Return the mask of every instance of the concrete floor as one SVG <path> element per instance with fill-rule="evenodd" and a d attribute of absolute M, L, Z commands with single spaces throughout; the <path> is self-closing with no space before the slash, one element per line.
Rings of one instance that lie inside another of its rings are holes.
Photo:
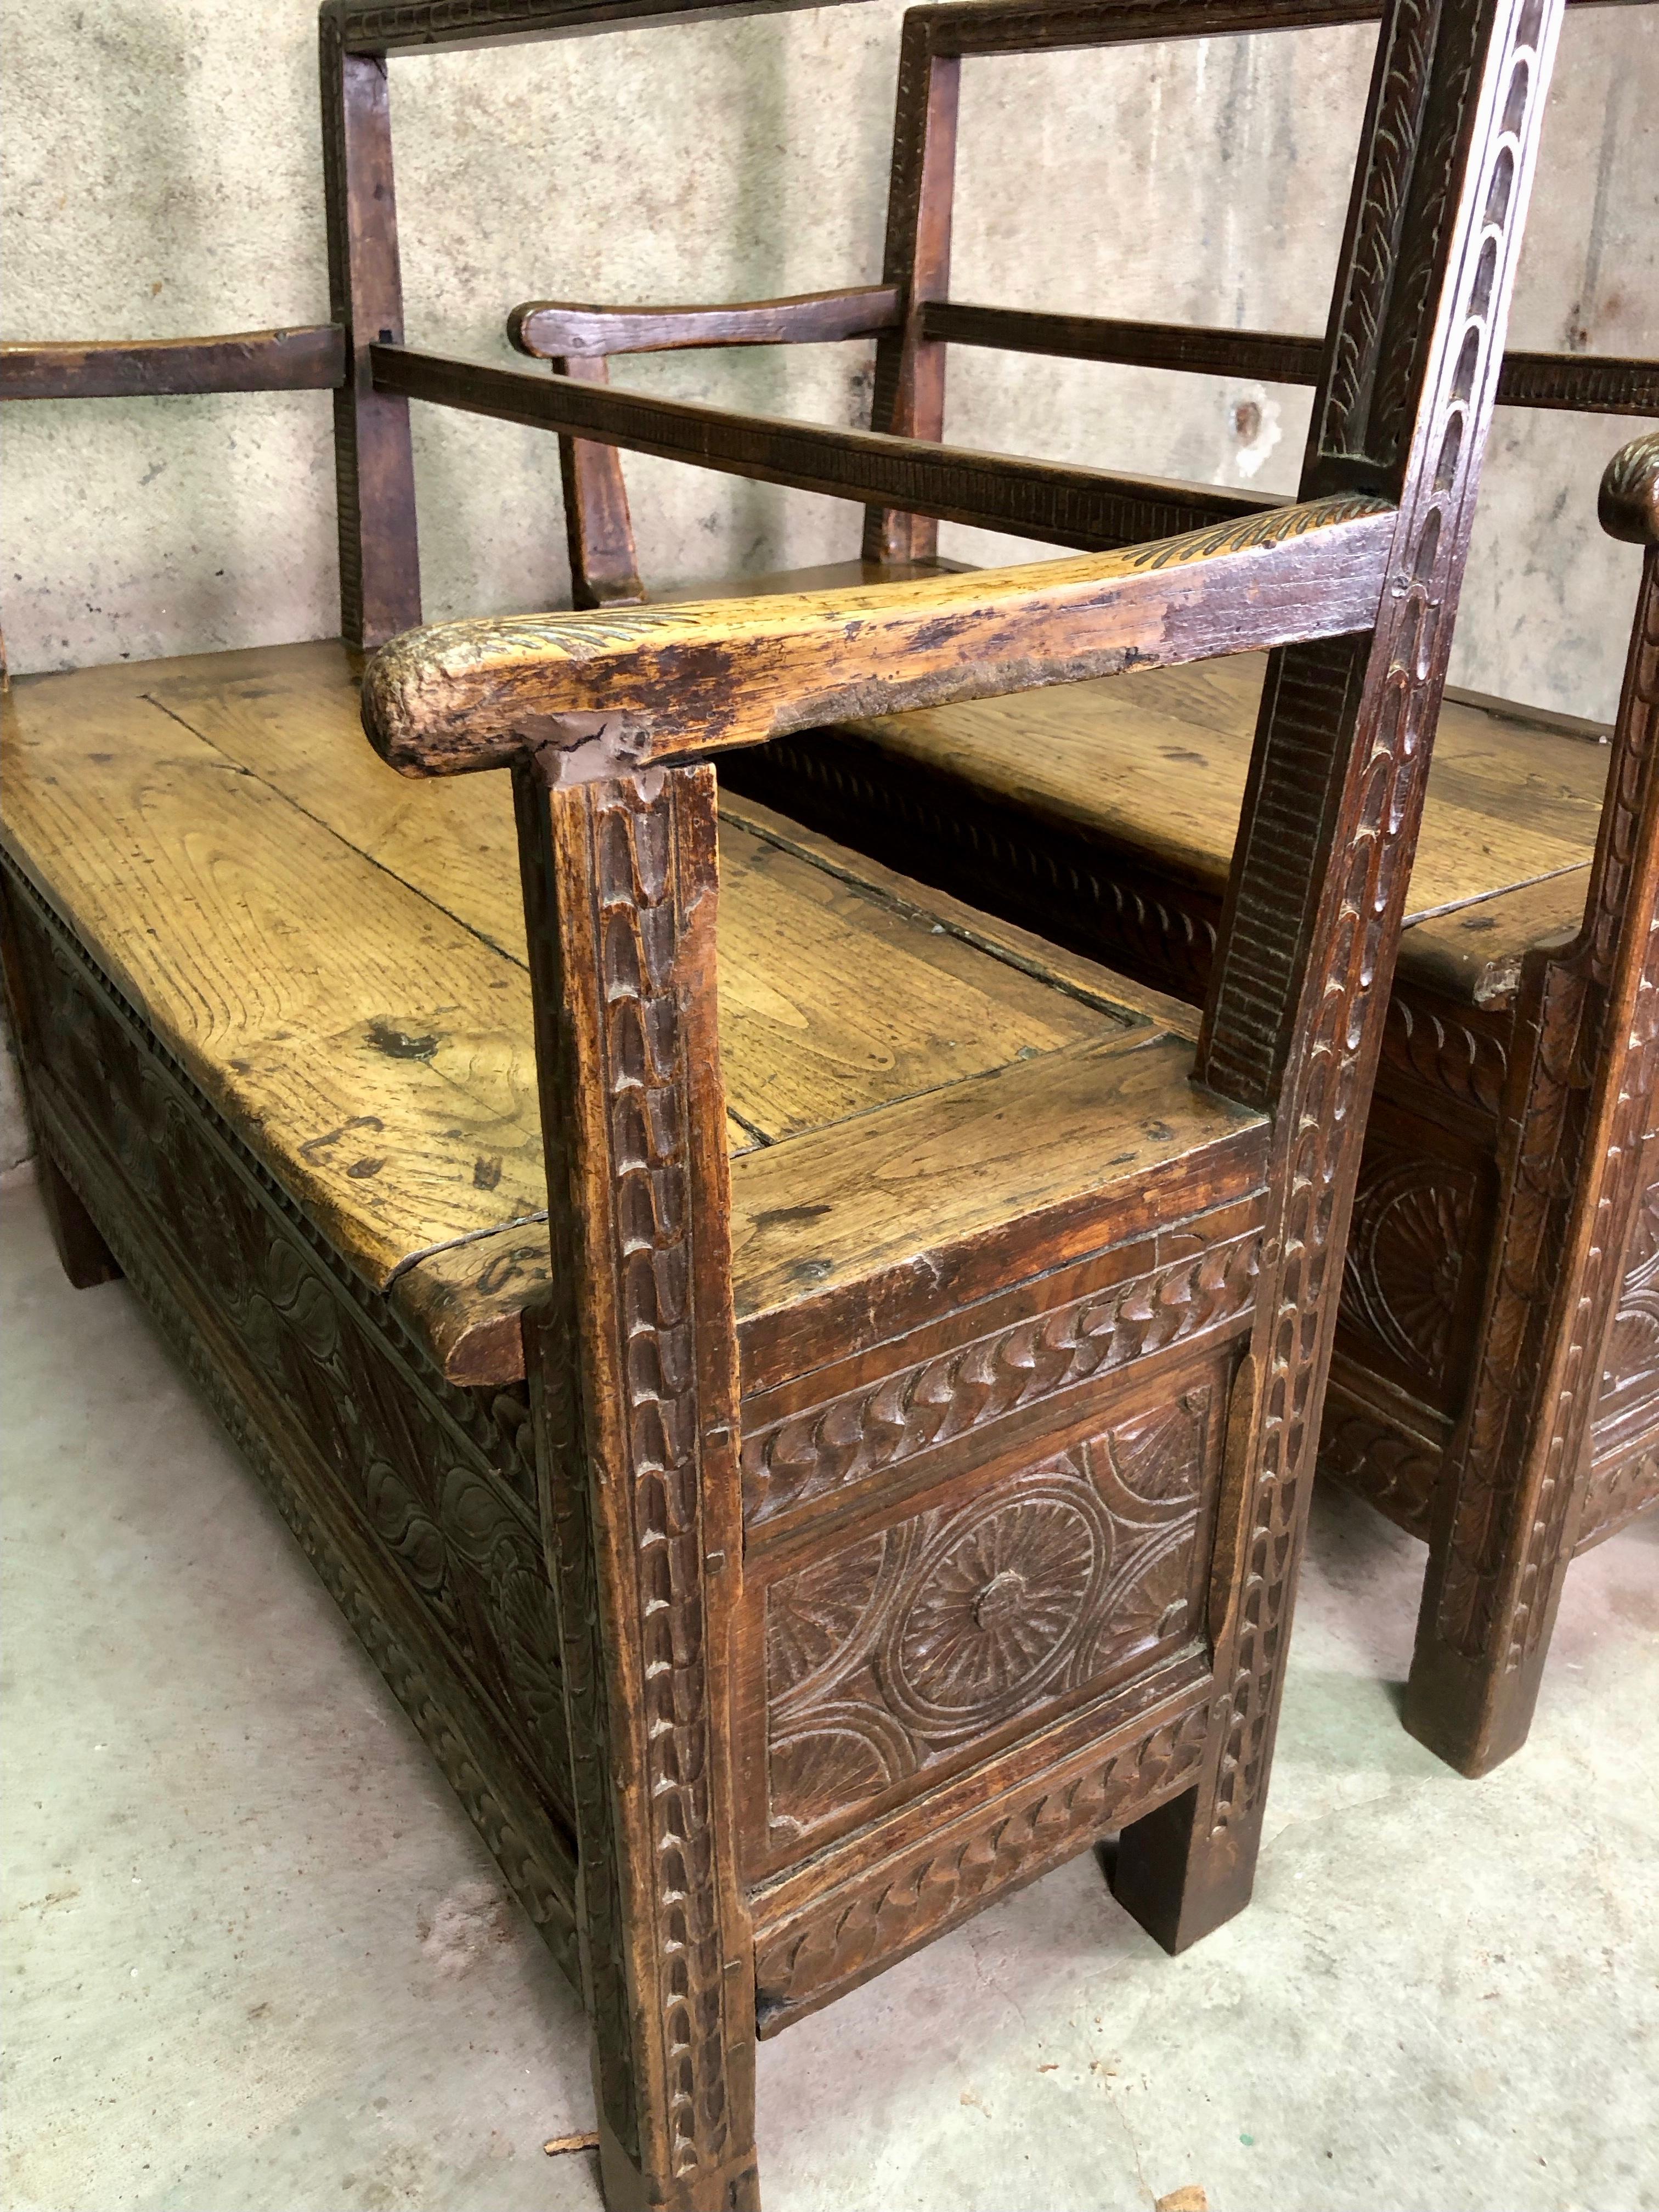
<path fill-rule="evenodd" d="M 589 2158 L 543 2155 L 544 2139 L 592 2124 L 580 2014 L 437 1772 L 258 1487 L 120 1284 L 76 1294 L 57 1272 L 32 1184 L 0 1192 L 9 1487 L 5 1834 L 9 2212 L 564 2212 L 599 2203 Z M 1215 2212 L 1647 2212 L 1659 2202 L 1659 1525 L 1633 1529 L 1579 1565 L 1568 1584 L 1541 1715 L 1527 1752 L 1481 1785 L 1461 1782 L 1401 1732 L 1395 1697 L 1408 1655 L 1421 1555 L 1367 1510 L 1331 1497 L 1317 1505 L 1255 1906 L 1180 1961 L 1168 1960 L 1113 1904 L 1085 1856 L 762 2050 L 762 2169 L 769 2212 L 1126 2212 L 1196 2184 Z"/>

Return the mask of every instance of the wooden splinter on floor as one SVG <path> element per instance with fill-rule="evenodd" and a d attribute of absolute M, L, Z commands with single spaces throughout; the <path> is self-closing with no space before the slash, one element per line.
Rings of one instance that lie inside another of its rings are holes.
<path fill-rule="evenodd" d="M 5 843 L 8 981 L 70 1263 L 120 1264 L 203 1380 L 583 1995 L 591 2021 L 603 2184 L 612 2211 L 740 2212 L 758 2203 L 754 2045 L 1112 1830 L 1116 1896 L 1172 1951 L 1243 1907 L 1256 1862 L 1349 1208 L 1558 17 L 1547 0 L 1395 0 L 1385 20 L 1303 496 L 1267 514 L 1194 513 L 1186 491 L 915 451 L 908 435 L 823 434 L 803 471 L 1048 518 L 1055 538 L 1156 516 L 1176 525 L 1079 561 L 693 606 L 453 623 L 392 637 L 367 667 L 362 720 L 401 785 L 355 737 L 354 647 L 416 617 L 384 74 L 359 49 L 447 13 L 344 5 L 324 15 L 337 312 L 350 319 L 337 404 L 348 642 L 23 680 L 10 702 Z M 1020 693 L 1094 673 L 1263 648 L 1273 658 L 1203 1018 L 717 790 L 718 763 L 824 715 Z M 1060 41 L 1225 28 L 1225 6 L 1034 9 Z M 477 370 L 471 396 L 495 406 L 505 372 Z"/>

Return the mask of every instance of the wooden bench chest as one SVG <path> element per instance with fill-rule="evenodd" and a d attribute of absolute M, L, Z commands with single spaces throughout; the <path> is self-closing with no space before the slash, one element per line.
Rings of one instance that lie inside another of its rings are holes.
<path fill-rule="evenodd" d="M 343 382 L 337 386 L 346 641 L 20 681 L 7 703 L 6 974 L 61 1251 L 77 1281 L 125 1269 L 214 1398 L 583 1995 L 591 2018 L 604 2184 L 611 2205 L 732 2212 L 757 2204 L 753 2042 L 1114 1830 L 1115 1894 L 1171 1950 L 1247 1902 L 1259 1842 L 1350 1206 L 1559 0 L 1395 0 L 1385 20 L 1322 402 L 1322 437 L 1303 499 L 1280 513 L 1216 516 L 1204 493 L 1093 477 L 1107 549 L 1061 562 L 752 599 L 416 627 L 406 386 L 471 405 L 585 405 L 590 386 L 434 361 L 398 343 L 385 54 L 455 29 L 453 9 L 326 6 L 323 75 Z M 1271 647 L 1269 691 L 1202 1017 L 717 790 L 716 763 L 824 721 Z M 1035 465 L 926 452 L 894 435 L 801 430 L 811 471 L 864 471 L 946 510 L 964 478 L 1007 506 L 1073 495 Z M 1260 22 L 1259 9 L 1024 9 L 1065 44 Z M 248 349 L 217 344 L 171 367 L 14 355 L 12 382 L 248 374 Z M 491 16 L 492 33 L 579 25 L 588 10 L 553 6 Z M 286 374 L 286 340 L 251 349 Z"/>

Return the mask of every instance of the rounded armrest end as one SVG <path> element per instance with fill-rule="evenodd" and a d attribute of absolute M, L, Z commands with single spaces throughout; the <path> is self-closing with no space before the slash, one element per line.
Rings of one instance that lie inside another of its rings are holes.
<path fill-rule="evenodd" d="M 1616 538 L 1644 545 L 1659 545 L 1659 430 L 1634 440 L 1620 451 L 1609 463 L 1602 478 L 1598 501 L 1599 516 L 1602 528 Z"/>

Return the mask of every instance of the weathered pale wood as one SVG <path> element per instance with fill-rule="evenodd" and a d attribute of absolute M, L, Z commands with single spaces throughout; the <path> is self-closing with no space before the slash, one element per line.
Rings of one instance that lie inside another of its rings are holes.
<path fill-rule="evenodd" d="M 274 329 L 210 337 L 44 344 L 0 343 L 0 400 L 117 397 L 336 388 L 344 379 L 344 333 L 336 324 L 301 328 Z"/>
<path fill-rule="evenodd" d="M 641 763 L 755 743 L 772 734 L 843 718 L 1255 647 L 1279 637 L 1340 635 L 1375 620 L 1382 550 L 1393 533 L 1393 510 L 1364 496 L 1304 506 L 1107 556 L 938 577 L 863 591 L 647 609 L 615 615 L 550 616 L 435 625 L 382 651 L 365 677 L 364 726 L 382 757 L 410 775 L 453 774 L 503 764 L 531 749 L 567 753 L 566 775 L 596 775 L 618 762 Z"/>
<path fill-rule="evenodd" d="M 369 1283 L 383 1287 L 410 1253 L 544 1207 L 525 970 L 380 870 L 324 826 L 136 693 L 130 669 L 17 680 L 6 700 L 4 833 L 7 848 L 211 1099 Z"/>
<path fill-rule="evenodd" d="M 874 1115 L 857 1117 L 732 1162 L 733 1251 L 739 1315 L 769 1317 L 760 1342 L 805 1344 L 833 1313 L 836 1340 L 854 1349 L 994 1287 L 1012 1264 L 1013 1244 L 1042 1267 L 1055 1266 L 1194 1206 L 1194 1186 L 1205 1184 L 1204 1204 L 1234 1199 L 1261 1184 L 1264 1122 L 1189 1083 L 1194 1044 L 1152 1027 L 1002 1069 Z M 779 1357 L 770 1349 L 756 1360 L 770 1366 Z"/>
<path fill-rule="evenodd" d="M 1221 896 L 1237 832 L 1263 663 L 1240 656 L 1181 670 L 1139 672 L 1039 692 L 841 725 L 888 757 L 1042 820 L 1063 823 L 1144 856 L 1156 867 Z M 1418 973 L 1419 954 L 1444 988 L 1449 934 L 1424 935 L 1420 925 L 1479 902 L 1498 902 L 1473 933 L 1491 938 L 1481 957 L 1466 965 L 1470 991 L 1485 1000 L 1492 990 L 1485 971 L 1560 927 L 1559 903 L 1574 896 L 1571 885 L 1540 903 L 1506 896 L 1586 866 L 1595 841 L 1609 756 L 1607 747 L 1554 734 L 1510 716 L 1449 702 L 1441 715 L 1425 816 L 1408 891 L 1400 961 L 1405 975 Z M 817 740 L 828 757 L 835 739 Z"/>
<path fill-rule="evenodd" d="M 963 934 L 933 927 L 952 902 L 930 900 L 926 926 L 902 902 L 916 890 L 816 840 L 779 842 L 779 829 L 757 811 L 722 835 L 724 918 L 720 938 L 723 1073 L 744 1150 L 1124 1027 L 1151 994 L 1129 995 L 1127 1012 L 1111 1011 L 1111 980 L 1091 967 L 1094 1003 L 1088 1006 L 1003 958 L 988 957 Z M 165 662 L 143 678 L 145 691 L 222 753 L 420 895 L 520 963 L 526 956 L 521 902 L 508 869 L 513 828 L 505 789 L 490 780 L 468 780 L 418 794 L 373 758 L 356 728 L 357 693 L 337 646 L 259 649 L 241 657 L 209 656 L 175 675 Z M 979 942 L 997 948 L 1019 933 L 992 930 Z"/>
<path fill-rule="evenodd" d="M 504 787 L 475 778 L 417 793 L 374 760 L 357 735 L 353 658 L 325 642 L 21 680 L 7 701 L 6 843 L 214 1101 L 370 1282 L 388 1287 L 455 1382 L 500 1382 L 523 1371 L 518 1316 L 545 1279 L 545 1203 L 535 1109 L 522 905 L 510 875 L 514 827 Z M 740 809 L 723 836 L 722 1058 L 731 1104 L 730 1150 L 788 1149 L 796 1200 L 757 1201 L 775 1214 L 755 1261 L 788 1300 L 819 1279 L 813 1176 L 840 1170 L 785 1143 L 845 1119 L 865 1127 L 909 1099 L 911 1143 L 940 1120 L 945 1096 L 1006 1066 L 1026 1077 L 1101 1040 L 1137 1039 L 1178 1009 L 751 809 Z M 1099 1182 L 1098 1153 L 1042 1116 L 1023 1135 L 1038 1175 Z M 760 1313 L 774 1295 L 763 1283 L 743 1292 L 745 1313 Z M 992 1222 L 999 1202 L 981 1176 L 973 1201 Z M 1173 1077 L 1172 1129 L 1185 1112 L 1185 1088 Z"/>

